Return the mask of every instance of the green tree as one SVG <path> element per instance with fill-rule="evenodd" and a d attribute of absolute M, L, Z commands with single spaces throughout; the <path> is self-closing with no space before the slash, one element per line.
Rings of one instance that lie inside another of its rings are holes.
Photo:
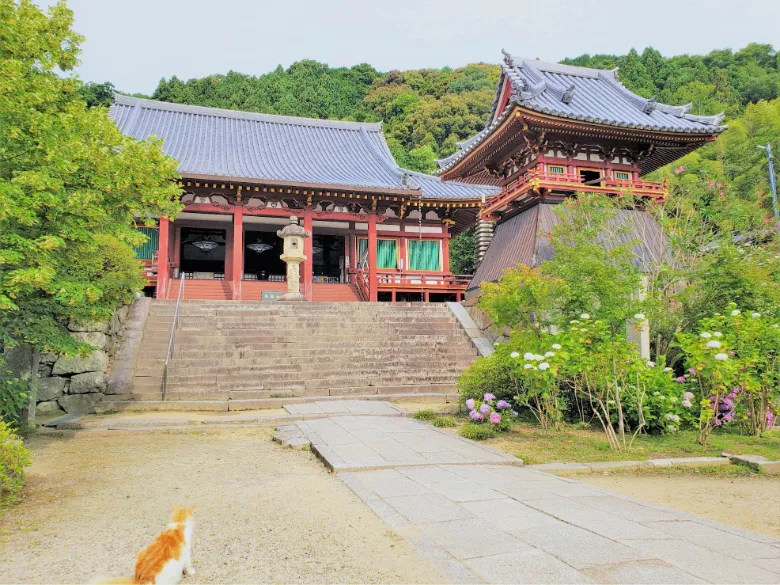
<path fill-rule="evenodd" d="M 102 106 L 109 107 L 113 104 L 113 95 L 116 90 L 111 82 L 97 83 L 89 82 L 79 87 L 79 93 L 86 103 L 88 107 Z"/>
<path fill-rule="evenodd" d="M 89 348 L 75 342 L 63 325 L 69 320 L 84 321 L 107 317 L 120 303 L 128 302 L 142 285 L 140 266 L 131 249 L 142 237 L 131 227 L 134 220 L 153 214 L 172 217 L 179 211 L 176 165 L 153 140 L 140 142 L 123 136 L 100 108 L 87 109 L 79 80 L 67 74 L 76 64 L 82 37 L 72 30 L 73 14 L 61 1 L 44 13 L 29 0 L 0 0 L 0 211 L 0 336 L 4 348 L 26 343 L 42 350 L 72 352 Z"/>

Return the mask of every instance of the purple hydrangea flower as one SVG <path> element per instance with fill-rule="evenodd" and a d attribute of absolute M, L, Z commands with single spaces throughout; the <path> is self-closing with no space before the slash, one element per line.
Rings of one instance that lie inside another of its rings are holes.
<path fill-rule="evenodd" d="M 490 403 L 497 397 L 491 393 L 486 393 L 483 398 L 485 402 Z"/>
<path fill-rule="evenodd" d="M 501 417 L 497 412 L 493 412 L 492 414 L 491 412 L 489 419 L 490 423 L 496 425 L 500 423 L 501 421 Z"/>
<path fill-rule="evenodd" d="M 480 413 L 484 414 L 483 415 L 488 413 L 489 411 L 490 413 L 490 409 L 489 405 L 485 404 L 482 404 L 479 409 Z"/>
<path fill-rule="evenodd" d="M 465 403 L 465 404 L 468 409 L 473 411 L 475 407 L 475 403 L 474 399 L 468 399 Z"/>
<path fill-rule="evenodd" d="M 496 409 L 502 410 L 510 408 L 511 406 L 508 402 L 504 400 L 500 400 L 496 405 Z"/>
<path fill-rule="evenodd" d="M 474 410 L 472 410 L 469 415 L 472 420 L 475 421 L 479 421 L 484 419 L 484 415 Z"/>

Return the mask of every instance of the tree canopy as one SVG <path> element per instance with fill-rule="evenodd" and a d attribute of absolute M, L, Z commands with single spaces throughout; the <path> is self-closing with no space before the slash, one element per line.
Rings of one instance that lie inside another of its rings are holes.
<path fill-rule="evenodd" d="M 157 142 L 128 139 L 119 132 L 102 107 L 86 108 L 81 81 L 68 73 L 76 65 L 82 38 L 72 30 L 73 14 L 61 1 L 44 13 L 29 0 L 0 0 L 0 199 L 0 344 L 8 346 L 26 342 L 45 350 L 72 351 L 80 348 L 63 326 L 69 320 L 84 321 L 107 317 L 118 304 L 129 301 L 144 282 L 132 247 L 142 237 L 132 226 L 135 220 L 154 214 L 171 217 L 179 211 L 176 162 L 165 155 Z"/>

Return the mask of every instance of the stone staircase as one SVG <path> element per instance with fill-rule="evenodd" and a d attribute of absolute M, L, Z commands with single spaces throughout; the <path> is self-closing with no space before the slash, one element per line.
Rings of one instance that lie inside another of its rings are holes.
<path fill-rule="evenodd" d="M 169 369 L 166 402 L 162 402 L 163 369 L 176 301 L 152 301 L 135 367 L 131 394 L 108 397 L 97 406 L 98 413 L 114 410 L 243 410 L 278 407 L 288 403 L 345 397 L 382 398 L 403 396 L 416 397 L 456 393 L 455 382 L 462 371 L 478 355 L 461 326 L 445 304 L 336 302 L 282 303 L 183 300 Z"/>

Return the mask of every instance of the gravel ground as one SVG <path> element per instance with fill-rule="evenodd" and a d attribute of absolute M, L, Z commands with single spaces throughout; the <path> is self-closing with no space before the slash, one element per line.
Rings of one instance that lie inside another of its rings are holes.
<path fill-rule="evenodd" d="M 780 477 L 752 476 L 740 477 L 692 475 L 646 476 L 626 474 L 612 475 L 576 475 L 576 480 L 640 499 L 769 536 L 780 539 L 780 518 L 776 512 L 777 501 L 780 494 Z"/>
<path fill-rule="evenodd" d="M 165 528 L 172 505 L 196 505 L 193 555 L 197 575 L 184 578 L 183 583 L 315 582 L 320 583 L 441 583 L 444 579 L 333 475 L 327 473 L 309 452 L 285 450 L 271 442 L 272 429 L 252 428 L 186 433 L 92 432 L 60 437 L 34 437 L 29 443 L 35 455 L 24 500 L 0 520 L 0 582 L 58 583 L 90 582 L 97 576 L 130 577 L 137 552 Z"/>

